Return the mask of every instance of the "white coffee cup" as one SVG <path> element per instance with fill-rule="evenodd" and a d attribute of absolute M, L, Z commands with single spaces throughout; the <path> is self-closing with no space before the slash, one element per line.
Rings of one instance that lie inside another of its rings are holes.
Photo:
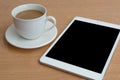
<path fill-rule="evenodd" d="M 26 39 L 35 39 L 39 37 L 41 37 L 39 36 L 43 34 L 47 31 L 51 29 L 46 28 L 45 26 L 48 20 L 52 20 L 53 24 L 54 25 L 50 27 L 53 28 L 51 27 L 55 27 L 56 23 L 56 19 L 52 16 L 48 16 L 46 15 L 47 11 L 47 9 L 43 6 L 39 4 L 25 4 L 18 6 L 13 9 L 11 13 L 13 18 L 14 23 L 16 30 L 17 33 L 21 36 Z M 17 18 L 16 15 L 21 12 L 26 10 L 38 10 L 42 12 L 43 14 L 42 16 L 32 19 L 25 19 Z"/>

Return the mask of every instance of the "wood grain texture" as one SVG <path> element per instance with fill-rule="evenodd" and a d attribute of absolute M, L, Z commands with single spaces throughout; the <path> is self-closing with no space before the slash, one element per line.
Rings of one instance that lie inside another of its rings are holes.
<path fill-rule="evenodd" d="M 78 76 L 62 71 L 55 69 L 39 63 L 39 59 L 41 56 L 48 48 L 51 44 L 51 43 L 45 46 L 40 48 L 34 49 L 29 50 L 21 49 L 14 47 L 7 43 L 4 36 L 5 34 L 6 29 L 10 26 L 9 25 L 13 23 L 11 15 L 11 10 L 15 7 L 22 4 L 29 3 L 35 3 L 45 5 L 48 10 L 47 15 L 51 15 L 55 17 L 57 20 L 57 25 L 58 33 L 57 38 L 59 35 L 67 25 L 72 19 L 73 17 L 78 16 L 89 18 L 93 19 L 100 20 L 113 23 L 120 24 L 120 0 L 2 0 L 4 1 L 0 1 L 0 80 L 86 80 L 83 78 Z M 120 41 L 115 51 L 115 53 L 112 59 L 108 69 L 104 78 L 104 80 L 120 80 Z"/>

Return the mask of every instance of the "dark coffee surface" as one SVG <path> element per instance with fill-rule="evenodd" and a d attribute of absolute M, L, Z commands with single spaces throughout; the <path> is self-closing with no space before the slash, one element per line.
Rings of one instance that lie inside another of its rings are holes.
<path fill-rule="evenodd" d="M 43 15 L 44 14 L 40 11 L 36 10 L 27 10 L 23 11 L 17 14 L 16 16 L 17 18 L 26 19 L 32 19 L 37 18 Z"/>

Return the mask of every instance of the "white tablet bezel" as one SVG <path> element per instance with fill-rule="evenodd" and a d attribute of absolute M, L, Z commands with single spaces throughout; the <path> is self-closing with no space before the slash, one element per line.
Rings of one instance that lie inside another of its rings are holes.
<path fill-rule="evenodd" d="M 74 18 L 64 30 L 60 35 L 54 42 L 50 47 L 43 55 L 40 59 L 40 63 L 41 62 L 48 65 L 53 66 L 60 69 L 73 73 L 87 78 L 97 80 L 102 80 L 106 71 L 107 68 L 109 64 L 112 57 L 114 51 L 117 45 L 120 38 L 120 31 L 114 45 L 112 51 L 111 51 L 106 63 L 104 68 L 103 69 L 103 70 L 101 74 L 96 72 L 92 71 L 79 67 L 75 66 L 76 65 L 71 65 L 71 64 L 60 61 L 49 57 L 45 56 L 57 42 L 66 31 L 75 20 L 86 22 L 95 24 L 100 25 L 107 27 L 118 29 L 120 30 L 120 25 L 118 25 L 114 24 L 101 21 L 93 20 L 94 19 L 89 19 L 81 17 L 74 17 Z"/>

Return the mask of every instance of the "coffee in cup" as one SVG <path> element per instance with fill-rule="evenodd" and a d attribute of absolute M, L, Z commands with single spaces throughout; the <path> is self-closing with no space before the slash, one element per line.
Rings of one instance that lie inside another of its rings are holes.
<path fill-rule="evenodd" d="M 40 35 L 44 34 L 46 32 L 54 27 L 55 27 L 56 23 L 56 19 L 52 16 L 47 16 L 47 9 L 43 6 L 39 4 L 26 4 L 18 6 L 17 7 L 13 9 L 11 14 L 12 14 L 13 19 L 14 23 L 14 25 L 16 29 L 17 34 L 26 39 L 35 39 L 40 37 Z M 53 27 L 52 25 L 49 29 L 45 27 L 45 26 L 47 22 L 47 21 L 51 21 L 52 19 Z"/>
<path fill-rule="evenodd" d="M 23 11 L 17 14 L 16 17 L 22 19 L 32 19 L 37 18 L 42 16 L 44 14 L 40 11 L 36 10 L 26 10 L 24 11 Z"/>

